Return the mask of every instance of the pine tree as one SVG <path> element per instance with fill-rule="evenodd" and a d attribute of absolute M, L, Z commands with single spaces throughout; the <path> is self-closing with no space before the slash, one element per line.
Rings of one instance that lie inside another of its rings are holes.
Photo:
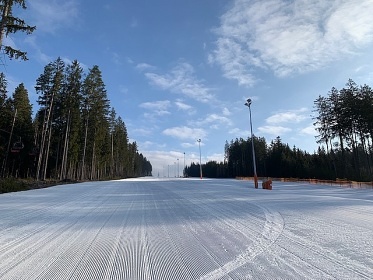
<path fill-rule="evenodd" d="M 39 146 L 39 154 L 36 172 L 36 178 L 45 180 L 47 175 L 51 144 L 52 134 L 59 136 L 61 133 L 61 124 L 58 120 L 61 115 L 54 116 L 53 114 L 55 110 L 55 105 L 58 104 L 64 88 L 64 70 L 65 66 L 63 60 L 59 58 L 57 60 L 44 67 L 44 72 L 37 80 L 35 88 L 39 96 L 38 102 L 41 106 L 39 116 L 43 116 L 38 131 L 40 131 L 38 136 Z M 55 157 L 58 158 L 58 148 L 51 150 L 55 152 Z M 54 117 L 58 121 L 54 123 Z M 54 137 L 59 141 L 60 137 Z"/>
<path fill-rule="evenodd" d="M 114 167 L 115 171 L 114 176 L 123 178 L 128 177 L 129 163 L 128 140 L 127 130 L 125 124 L 121 118 L 122 117 L 118 117 L 115 122 L 113 134 L 114 162 Z"/>
<path fill-rule="evenodd" d="M 69 173 L 69 177 L 76 179 L 77 175 L 75 171 L 78 167 L 80 138 L 79 138 L 81 122 L 80 110 L 82 81 L 81 82 L 83 70 L 77 60 L 74 60 L 71 65 L 68 65 L 66 69 L 66 83 L 63 95 L 61 97 L 61 104 L 64 121 L 64 130 L 61 168 L 60 173 L 60 180 L 65 179 Z"/>
<path fill-rule="evenodd" d="M 4 177 L 5 165 L 5 159 L 8 154 L 8 146 L 10 140 L 11 142 L 10 135 L 10 131 L 12 111 L 10 102 L 7 95 L 7 81 L 5 77 L 4 73 L 0 73 L 0 155 L 1 165 L 0 174 Z"/>
<path fill-rule="evenodd" d="M 109 124 L 110 134 L 110 176 L 113 178 L 115 175 L 115 169 L 114 150 L 114 136 L 116 121 L 116 113 L 114 108 L 112 108 L 110 112 Z"/>
<path fill-rule="evenodd" d="M 85 127 L 82 166 L 82 179 L 85 179 L 89 173 L 89 180 L 98 179 L 103 175 L 107 176 L 105 166 L 109 163 L 110 153 L 110 140 L 109 125 L 108 121 L 109 117 L 109 110 L 110 106 L 107 98 L 107 94 L 99 67 L 96 64 L 89 72 L 83 82 L 83 110 L 85 122 Z M 89 168 L 86 167 L 89 162 L 90 164 Z"/>
<path fill-rule="evenodd" d="M 22 143 L 23 148 L 16 154 L 17 159 L 15 160 L 16 164 L 14 169 L 13 176 L 18 177 L 28 177 L 32 169 L 32 159 L 29 154 L 33 151 L 33 137 L 32 114 L 32 106 L 28 96 L 28 92 L 23 83 L 21 83 L 15 90 L 13 97 L 13 106 L 17 111 L 17 119 L 14 128 L 14 135 L 18 136 L 18 141 Z"/>
<path fill-rule="evenodd" d="M 6 128 L 8 127 L 8 117 L 6 111 L 7 90 L 7 81 L 5 77 L 4 73 L 0 73 L 0 130 L 0 160 L 5 153 L 7 138 L 8 140 L 9 136 Z"/>

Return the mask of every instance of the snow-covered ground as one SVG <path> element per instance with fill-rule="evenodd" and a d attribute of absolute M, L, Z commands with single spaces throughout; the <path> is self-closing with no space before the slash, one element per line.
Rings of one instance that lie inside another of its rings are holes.
<path fill-rule="evenodd" d="M 59 186 L 38 190 L 0 195 L 0 279 L 212 279 L 373 279 L 373 191 L 304 184 L 274 182 L 272 191 L 253 188 L 253 182 L 230 180 L 210 180 L 176 179 L 172 180 L 149 179 L 94 182 Z"/>

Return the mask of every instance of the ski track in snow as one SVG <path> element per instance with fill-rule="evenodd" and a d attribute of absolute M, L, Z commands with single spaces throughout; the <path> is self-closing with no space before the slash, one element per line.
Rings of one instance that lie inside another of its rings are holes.
<path fill-rule="evenodd" d="M 304 184 L 274 182 L 272 191 L 253 188 L 252 182 L 230 180 L 160 179 L 155 178 L 81 183 L 0 195 L 0 279 L 163 279 L 370 279 L 373 274 L 373 191 Z"/>

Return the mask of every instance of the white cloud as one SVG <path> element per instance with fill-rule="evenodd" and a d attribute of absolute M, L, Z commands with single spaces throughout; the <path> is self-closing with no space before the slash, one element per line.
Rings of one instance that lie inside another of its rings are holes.
<path fill-rule="evenodd" d="M 170 73 L 164 74 L 158 74 L 150 72 L 145 73 L 146 78 L 150 81 L 151 84 L 163 90 L 168 90 L 172 92 L 183 94 L 183 95 L 201 102 L 206 102 L 210 101 L 214 97 L 211 93 L 211 89 L 204 85 L 203 81 L 198 80 L 194 75 L 194 69 L 190 64 L 183 62 L 184 63 L 179 63 L 176 67 L 172 69 Z"/>
<path fill-rule="evenodd" d="M 152 130 L 149 128 L 135 128 L 131 130 L 131 134 L 133 134 L 137 136 L 148 136 L 152 134 Z"/>
<path fill-rule="evenodd" d="M 220 27 L 215 30 L 218 36 L 215 49 L 209 56 L 209 61 L 220 65 L 225 77 L 237 81 L 239 85 L 250 86 L 254 84 L 257 78 L 253 73 L 259 69 L 269 69 L 280 77 L 312 71 L 324 67 L 330 63 L 350 55 L 358 53 L 361 48 L 369 46 L 373 41 L 373 22 L 370 17 L 373 10 L 373 0 L 362 0 L 357 3 L 355 0 L 322 0 L 318 1 L 296 0 L 292 1 L 282 0 L 235 0 L 231 8 L 221 18 Z"/>
<path fill-rule="evenodd" d="M 150 70 L 154 70 L 155 68 L 155 67 L 149 64 L 145 63 L 141 63 L 137 64 L 135 68 L 140 71 Z"/>
<path fill-rule="evenodd" d="M 176 107 L 177 105 L 178 110 L 180 110 L 185 111 L 189 116 L 190 114 L 190 116 L 195 114 L 196 112 L 195 108 L 187 104 L 180 100 L 176 100 L 175 103 Z"/>
<path fill-rule="evenodd" d="M 187 104 L 186 104 L 180 100 L 176 100 L 178 101 L 175 101 L 175 105 L 176 105 L 178 109 L 186 111 L 188 111 L 193 109 L 193 107 Z"/>
<path fill-rule="evenodd" d="M 308 111 L 306 108 L 302 108 L 298 110 L 291 110 L 284 112 L 277 113 L 271 116 L 266 119 L 266 123 L 270 124 L 289 123 L 299 123 L 306 119 L 308 119 L 308 115 L 303 114 Z"/>
<path fill-rule="evenodd" d="M 314 125 L 312 124 L 310 124 L 310 125 L 300 130 L 301 135 L 302 134 L 314 136 L 317 136 L 318 134 L 316 130 Z"/>
<path fill-rule="evenodd" d="M 154 143 L 150 141 L 146 141 L 142 143 L 141 144 L 141 148 L 143 149 L 147 149 L 151 147 L 154 147 Z"/>
<path fill-rule="evenodd" d="M 200 128 L 192 128 L 184 126 L 180 127 L 174 127 L 163 130 L 163 134 L 176 138 L 186 140 L 184 139 L 191 140 L 195 140 L 200 138 L 204 138 L 206 137 L 206 133 L 204 129 Z"/>
<path fill-rule="evenodd" d="M 167 100 L 165 100 L 163 101 L 145 102 L 140 104 L 139 106 L 143 108 L 155 111 L 157 111 L 161 110 L 161 111 L 165 110 L 170 106 L 171 102 Z"/>
<path fill-rule="evenodd" d="M 130 57 L 126 57 L 126 60 L 128 64 L 134 64 L 134 62 Z"/>
<path fill-rule="evenodd" d="M 224 77 L 228 79 L 236 80 L 239 85 L 247 86 L 251 86 L 255 84 L 256 79 L 252 73 L 252 69 L 248 66 L 252 64 L 253 57 L 247 51 L 243 50 L 240 44 L 228 38 L 219 38 L 216 43 L 217 49 L 213 53 L 209 55 L 209 63 L 216 63 L 220 65 L 222 69 Z"/>
<path fill-rule="evenodd" d="M 220 153 L 216 153 L 211 155 L 210 155 L 206 157 L 206 161 L 210 161 L 223 162 L 224 160 L 224 154 Z"/>
<path fill-rule="evenodd" d="M 231 113 L 228 108 L 224 107 L 226 108 L 223 108 L 223 115 L 226 116 L 230 116 L 231 114 Z"/>
<path fill-rule="evenodd" d="M 196 143 L 184 142 L 186 143 L 181 143 L 181 146 L 184 148 L 189 148 L 197 146 L 196 145 Z"/>
<path fill-rule="evenodd" d="M 224 116 L 222 116 L 215 114 L 209 114 L 205 119 L 195 122 L 198 126 L 210 125 L 211 127 L 214 123 L 217 126 L 213 128 L 218 128 L 218 126 L 217 124 L 223 124 L 230 125 L 232 124 L 231 120 Z"/>
<path fill-rule="evenodd" d="M 146 109 L 150 111 L 150 113 L 146 112 L 145 114 L 144 112 L 144 117 L 148 119 L 155 120 L 155 117 L 160 116 L 168 115 L 171 113 L 166 109 L 168 109 L 171 103 L 170 101 L 166 100 L 162 101 L 158 101 L 141 103 L 139 106 L 140 107 Z"/>
<path fill-rule="evenodd" d="M 258 128 L 258 130 L 262 133 L 263 133 L 276 136 L 280 136 L 285 134 L 293 130 L 290 128 L 279 126 L 263 126 Z"/>
<path fill-rule="evenodd" d="M 79 18 L 78 0 L 67 0 L 63 1 L 53 0 L 34 0 L 28 1 L 29 9 L 33 16 L 32 22 L 28 23 L 37 26 L 37 30 L 51 33 L 55 33 L 59 29 L 65 27 L 76 27 L 77 22 Z"/>

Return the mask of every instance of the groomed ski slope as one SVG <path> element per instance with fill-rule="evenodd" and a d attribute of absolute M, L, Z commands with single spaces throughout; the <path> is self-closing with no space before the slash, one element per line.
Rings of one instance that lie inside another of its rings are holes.
<path fill-rule="evenodd" d="M 0 195 L 0 279 L 223 279 L 373 279 L 373 191 L 304 184 L 274 182 L 272 191 L 253 188 L 253 183 L 248 181 L 195 179 L 143 179 L 85 183 L 59 186 L 50 188 Z"/>

